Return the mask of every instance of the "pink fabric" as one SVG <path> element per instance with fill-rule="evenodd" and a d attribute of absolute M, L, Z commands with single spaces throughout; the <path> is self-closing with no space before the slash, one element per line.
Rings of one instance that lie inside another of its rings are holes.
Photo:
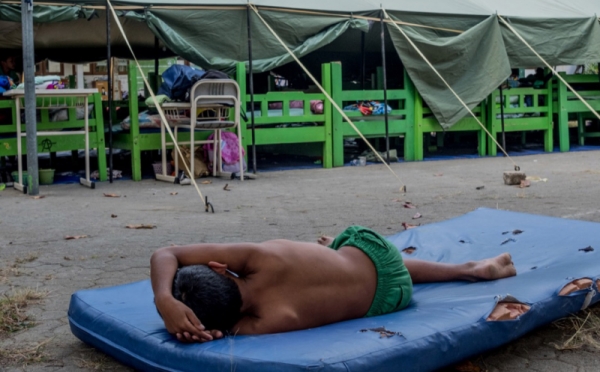
<path fill-rule="evenodd" d="M 291 100 L 290 103 L 289 107 L 292 108 L 303 108 L 305 103 L 301 100 Z M 269 109 L 282 109 L 283 105 L 283 102 L 273 102 L 268 104 Z"/>
<path fill-rule="evenodd" d="M 234 164 L 239 162 L 239 145 L 238 138 L 235 133 L 222 131 L 221 134 L 221 139 L 226 143 L 222 151 L 222 159 L 225 164 Z M 213 149 L 213 143 L 203 145 L 206 152 L 212 153 Z M 212 133 L 207 139 L 211 140 L 215 137 Z M 244 155 L 244 151 L 242 148 L 242 156 Z"/>
<path fill-rule="evenodd" d="M 310 102 L 310 106 L 311 110 L 314 114 L 323 114 L 323 101 L 319 100 L 311 100 Z"/>

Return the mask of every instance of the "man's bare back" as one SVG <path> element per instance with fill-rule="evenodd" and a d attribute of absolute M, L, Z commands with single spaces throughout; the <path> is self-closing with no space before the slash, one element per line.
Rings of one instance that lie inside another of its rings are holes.
<path fill-rule="evenodd" d="M 333 238 L 321 237 L 318 244 L 285 240 L 273 240 L 262 243 L 220 244 L 204 244 L 163 248 L 155 252 L 151 260 L 151 275 L 156 305 L 169 332 L 176 335 L 180 341 L 202 342 L 223 337 L 223 330 L 207 330 L 191 309 L 173 297 L 172 290 L 173 279 L 179 266 L 198 265 L 207 265 L 216 272 L 234 281 L 242 298 L 241 317 L 229 331 L 234 334 L 257 334 L 276 333 L 315 327 L 336 322 L 365 316 L 372 304 L 377 287 L 377 271 L 371 259 L 360 249 L 348 245 L 336 250 L 325 247 L 330 244 Z M 453 265 L 414 260 L 404 260 L 414 283 L 424 282 L 458 280 L 488 280 L 511 276 L 516 274 L 509 255 L 505 254 L 489 260 Z"/>

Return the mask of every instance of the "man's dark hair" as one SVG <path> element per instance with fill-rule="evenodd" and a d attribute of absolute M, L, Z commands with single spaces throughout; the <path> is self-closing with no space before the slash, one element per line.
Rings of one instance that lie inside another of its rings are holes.
<path fill-rule="evenodd" d="M 241 294 L 237 285 L 232 279 L 217 273 L 205 265 L 194 265 L 180 268 L 174 277 L 173 286 L 173 296 L 191 309 L 205 327 L 209 330 L 229 331 L 241 318 L 240 312 L 242 304 Z"/>

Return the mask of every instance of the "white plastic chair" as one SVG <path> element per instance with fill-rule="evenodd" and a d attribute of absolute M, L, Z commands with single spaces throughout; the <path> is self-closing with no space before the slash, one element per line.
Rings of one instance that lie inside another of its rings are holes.
<path fill-rule="evenodd" d="M 182 118 L 177 108 L 164 110 L 170 125 L 174 128 L 174 136 L 177 140 L 177 133 L 179 128 L 188 128 L 190 132 L 190 142 L 178 142 L 178 145 L 189 145 L 191 151 L 190 160 L 190 167 L 191 175 L 194 176 L 194 165 L 195 145 L 212 143 L 213 175 L 226 176 L 222 168 L 221 143 L 221 130 L 237 127 L 238 142 L 240 165 L 240 179 L 244 181 L 242 138 L 240 122 L 240 90 L 238 85 L 233 79 L 208 79 L 198 81 L 190 90 L 190 118 Z M 195 140 L 195 131 L 213 131 L 213 140 Z M 179 172 L 178 156 L 175 156 L 175 175 Z M 164 142 L 163 151 L 165 151 L 168 144 Z M 231 172 L 226 175 L 231 177 Z"/>

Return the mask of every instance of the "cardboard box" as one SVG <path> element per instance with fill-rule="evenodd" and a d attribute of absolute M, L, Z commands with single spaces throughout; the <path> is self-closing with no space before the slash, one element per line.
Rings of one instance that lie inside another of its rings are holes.
<path fill-rule="evenodd" d="M 102 100 L 108 100 L 108 81 L 94 81 L 93 83 L 93 87 L 98 89 L 98 92 L 100 92 L 102 96 Z M 113 100 L 120 100 L 122 96 L 121 86 L 121 82 L 117 80 L 113 82 Z"/>

